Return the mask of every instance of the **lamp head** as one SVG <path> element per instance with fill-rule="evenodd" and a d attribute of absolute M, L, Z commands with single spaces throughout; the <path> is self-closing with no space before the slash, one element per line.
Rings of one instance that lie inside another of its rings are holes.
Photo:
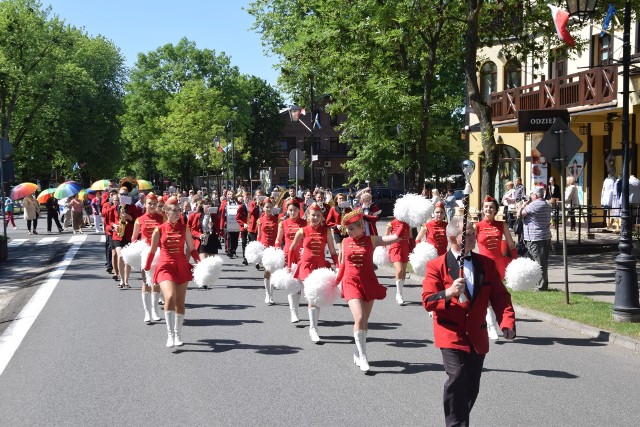
<path fill-rule="evenodd" d="M 475 162 L 469 159 L 462 161 L 462 170 L 466 180 L 469 181 L 471 175 L 474 173 L 475 169 Z"/>

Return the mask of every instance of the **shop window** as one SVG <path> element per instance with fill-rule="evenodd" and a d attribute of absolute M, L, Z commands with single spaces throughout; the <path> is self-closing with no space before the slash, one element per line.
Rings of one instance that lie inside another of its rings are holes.
<path fill-rule="evenodd" d="M 491 62 L 487 62 L 482 65 L 480 73 L 481 85 L 481 92 L 483 97 L 483 101 L 487 103 L 490 101 L 490 95 L 497 91 L 497 68 L 495 63 Z"/>
<path fill-rule="evenodd" d="M 593 61 L 594 66 L 604 65 L 608 65 L 612 63 L 613 47 L 612 39 L 610 35 L 606 33 L 603 37 L 599 37 L 599 33 L 593 36 L 593 41 L 592 43 L 594 56 Z"/>
<path fill-rule="evenodd" d="M 521 155 L 520 151 L 513 147 L 502 143 L 499 147 L 500 151 L 499 156 L 499 164 L 496 181 L 496 188 L 494 190 L 497 200 L 501 200 L 503 195 L 506 193 L 506 183 L 509 181 L 515 182 L 516 177 L 522 177 L 521 170 Z"/>

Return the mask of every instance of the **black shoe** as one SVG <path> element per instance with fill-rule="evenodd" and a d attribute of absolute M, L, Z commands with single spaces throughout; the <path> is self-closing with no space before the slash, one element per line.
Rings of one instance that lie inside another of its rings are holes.
<path fill-rule="evenodd" d="M 113 274 L 113 269 L 111 268 L 107 268 L 106 271 L 108 274 Z"/>
<path fill-rule="evenodd" d="M 260 264 L 255 264 L 255 268 L 259 271 L 261 270 Z"/>
<path fill-rule="evenodd" d="M 243 261 L 243 265 L 248 265 L 248 262 L 246 258 L 244 258 Z"/>

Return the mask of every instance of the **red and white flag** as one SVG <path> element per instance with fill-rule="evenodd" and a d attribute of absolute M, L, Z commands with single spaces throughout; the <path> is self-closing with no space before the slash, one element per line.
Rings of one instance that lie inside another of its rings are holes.
<path fill-rule="evenodd" d="M 567 25 L 569 18 L 568 12 L 548 3 L 551 10 L 552 16 L 556 29 L 558 37 L 567 44 L 572 47 L 575 45 L 575 41 L 567 29 Z"/>

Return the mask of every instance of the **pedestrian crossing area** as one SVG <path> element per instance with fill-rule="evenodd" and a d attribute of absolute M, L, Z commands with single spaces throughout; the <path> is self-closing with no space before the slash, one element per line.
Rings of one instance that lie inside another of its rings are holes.
<path fill-rule="evenodd" d="M 54 236 L 48 237 L 32 238 L 28 239 L 24 238 L 17 238 L 11 239 L 8 243 L 8 248 L 17 248 L 24 245 L 46 246 L 55 242 L 72 244 L 75 243 L 81 243 L 87 240 L 88 235 L 82 234 L 83 235 Z M 100 242 L 104 243 L 107 239 L 103 234 L 100 238 Z"/>

